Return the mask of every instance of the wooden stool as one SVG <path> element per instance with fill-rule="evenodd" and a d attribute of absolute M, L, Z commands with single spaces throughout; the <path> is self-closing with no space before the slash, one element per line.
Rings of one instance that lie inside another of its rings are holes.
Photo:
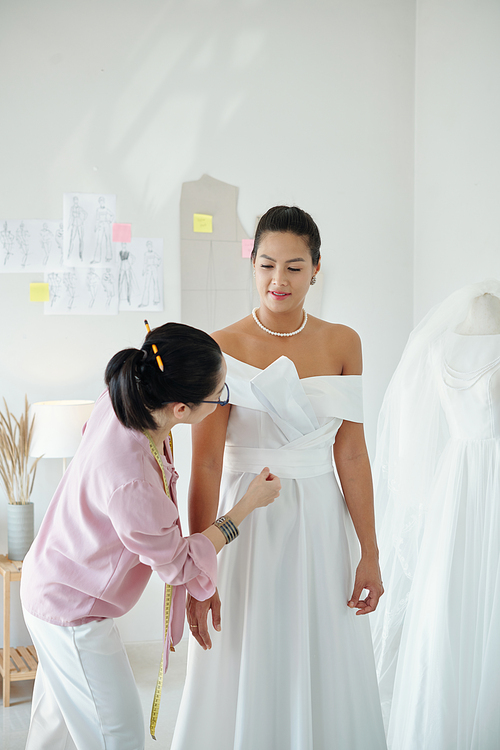
<path fill-rule="evenodd" d="M 0 573 L 3 578 L 3 604 L 4 608 L 3 625 L 3 648 L 0 652 L 0 674 L 3 678 L 3 705 L 7 708 L 10 704 L 10 683 L 14 681 L 31 680 L 35 679 L 38 661 L 34 645 L 10 649 L 10 587 L 11 581 L 19 581 L 21 578 L 22 562 L 11 561 L 4 555 L 0 555 Z"/>

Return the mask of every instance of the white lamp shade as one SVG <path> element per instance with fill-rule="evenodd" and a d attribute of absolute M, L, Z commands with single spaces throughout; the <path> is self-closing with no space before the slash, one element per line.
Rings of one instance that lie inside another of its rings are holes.
<path fill-rule="evenodd" d="M 36 402 L 30 406 L 30 417 L 34 419 L 34 424 L 30 455 L 36 457 L 43 455 L 46 458 L 62 458 L 71 457 L 75 454 L 81 439 L 83 426 L 89 417 L 94 405 L 94 401 L 80 400 L 63 400 L 57 401 Z"/>

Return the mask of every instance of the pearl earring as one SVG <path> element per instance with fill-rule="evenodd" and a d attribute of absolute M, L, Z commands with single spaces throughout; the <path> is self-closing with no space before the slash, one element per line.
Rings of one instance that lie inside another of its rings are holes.
<path fill-rule="evenodd" d="M 310 285 L 314 285 L 316 282 L 316 275 L 315 275 L 311 278 Z"/>

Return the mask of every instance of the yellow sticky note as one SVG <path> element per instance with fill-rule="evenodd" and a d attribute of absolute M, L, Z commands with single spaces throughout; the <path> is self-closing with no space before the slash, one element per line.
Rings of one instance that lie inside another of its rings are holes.
<path fill-rule="evenodd" d="M 45 302 L 50 300 L 49 287 L 49 283 L 30 283 L 30 301 Z"/>
<path fill-rule="evenodd" d="M 193 231 L 196 232 L 213 233 L 212 224 L 213 215 L 197 214 L 193 214 Z"/>

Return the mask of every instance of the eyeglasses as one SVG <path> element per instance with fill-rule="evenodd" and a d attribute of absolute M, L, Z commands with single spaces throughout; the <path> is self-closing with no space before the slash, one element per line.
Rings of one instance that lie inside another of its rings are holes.
<path fill-rule="evenodd" d="M 229 388 L 225 382 L 224 384 L 221 395 L 218 400 L 203 400 L 196 403 L 212 403 L 217 404 L 223 406 L 227 405 L 229 403 L 230 395 Z M 162 402 L 161 405 L 165 406 L 173 402 Z"/>
<path fill-rule="evenodd" d="M 223 406 L 227 405 L 229 403 L 230 395 L 229 389 L 227 383 L 224 384 L 221 395 L 218 400 L 204 400 L 199 403 L 214 403 Z"/>

